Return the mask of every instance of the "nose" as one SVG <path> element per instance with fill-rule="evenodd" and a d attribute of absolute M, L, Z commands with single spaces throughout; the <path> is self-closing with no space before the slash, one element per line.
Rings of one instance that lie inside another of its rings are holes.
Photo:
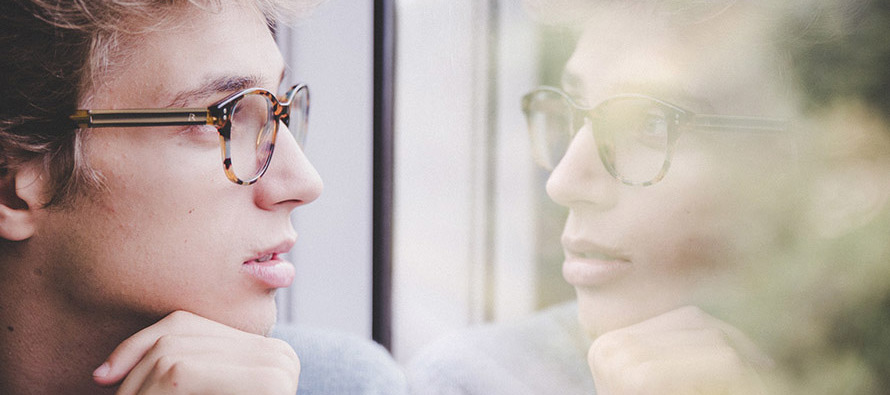
<path fill-rule="evenodd" d="M 569 208 L 581 205 L 596 206 L 602 209 L 610 207 L 615 203 L 620 182 L 609 174 L 602 162 L 589 123 L 586 123 L 573 138 L 564 156 L 553 170 L 546 184 L 546 190 L 551 199 L 556 203 Z"/>
<path fill-rule="evenodd" d="M 323 189 L 323 184 L 320 176 L 304 154 L 286 125 L 280 122 L 273 155 L 270 164 L 266 172 L 254 186 L 256 203 L 258 207 L 268 210 L 276 210 L 285 209 L 289 212 L 298 206 L 314 201 L 321 193 Z"/>

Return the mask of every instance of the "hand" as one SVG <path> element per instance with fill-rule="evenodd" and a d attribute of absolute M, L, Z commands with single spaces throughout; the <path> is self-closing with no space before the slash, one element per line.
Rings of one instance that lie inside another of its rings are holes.
<path fill-rule="evenodd" d="M 120 344 L 94 374 L 94 381 L 103 386 L 112 386 L 122 381 L 116 394 L 174 394 L 178 393 L 203 394 L 281 394 L 292 395 L 296 393 L 300 369 L 298 357 L 290 346 L 283 341 L 241 331 L 184 311 L 177 311 L 135 334 Z"/>
<path fill-rule="evenodd" d="M 683 307 L 628 327 L 603 334 L 595 340 L 589 350 L 588 361 L 594 380 L 598 395 L 669 394 L 673 395 L 692 394 L 764 394 L 765 390 L 758 371 L 772 365 L 771 361 L 755 344 L 736 328 L 705 313 L 697 307 Z"/>

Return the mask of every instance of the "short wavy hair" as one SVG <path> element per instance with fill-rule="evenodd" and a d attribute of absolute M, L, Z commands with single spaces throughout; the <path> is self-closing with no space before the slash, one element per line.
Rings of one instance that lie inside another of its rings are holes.
<path fill-rule="evenodd" d="M 44 206 L 52 207 L 70 203 L 81 188 L 101 185 L 101 177 L 90 169 L 82 150 L 83 141 L 88 135 L 71 124 L 67 116 L 88 100 L 92 88 L 105 75 L 126 62 L 130 40 L 141 34 L 173 28 L 186 21 L 181 11 L 187 8 L 196 8 L 206 12 L 217 12 L 226 2 L 222 0 L 4 0 L 0 6 L 0 79 L 0 177 L 6 177 L 22 164 L 41 161 L 49 178 L 50 188 Z M 241 0 L 262 13 L 270 26 L 297 18 L 317 4 L 320 0 Z"/>

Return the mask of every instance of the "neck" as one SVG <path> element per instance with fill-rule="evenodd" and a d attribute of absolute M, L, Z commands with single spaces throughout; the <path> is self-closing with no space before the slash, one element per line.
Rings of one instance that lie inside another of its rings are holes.
<path fill-rule="evenodd" d="M 69 394 L 95 394 L 115 391 L 98 387 L 92 380 L 92 371 L 101 364 L 119 343 L 137 331 L 151 324 L 147 320 L 106 311 L 88 311 L 52 286 L 52 282 L 44 276 L 38 265 L 21 260 L 7 259 L 16 254 L 0 255 L 0 351 L 0 393 Z"/>

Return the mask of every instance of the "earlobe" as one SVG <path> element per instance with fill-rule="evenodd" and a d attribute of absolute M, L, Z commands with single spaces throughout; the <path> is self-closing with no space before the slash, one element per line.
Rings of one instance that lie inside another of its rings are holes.
<path fill-rule="evenodd" d="M 15 171 L 5 170 L 0 177 L 0 238 L 12 241 L 21 241 L 29 238 L 35 233 L 35 210 L 41 207 L 40 194 L 41 186 L 39 172 L 32 166 L 24 166 Z"/>

